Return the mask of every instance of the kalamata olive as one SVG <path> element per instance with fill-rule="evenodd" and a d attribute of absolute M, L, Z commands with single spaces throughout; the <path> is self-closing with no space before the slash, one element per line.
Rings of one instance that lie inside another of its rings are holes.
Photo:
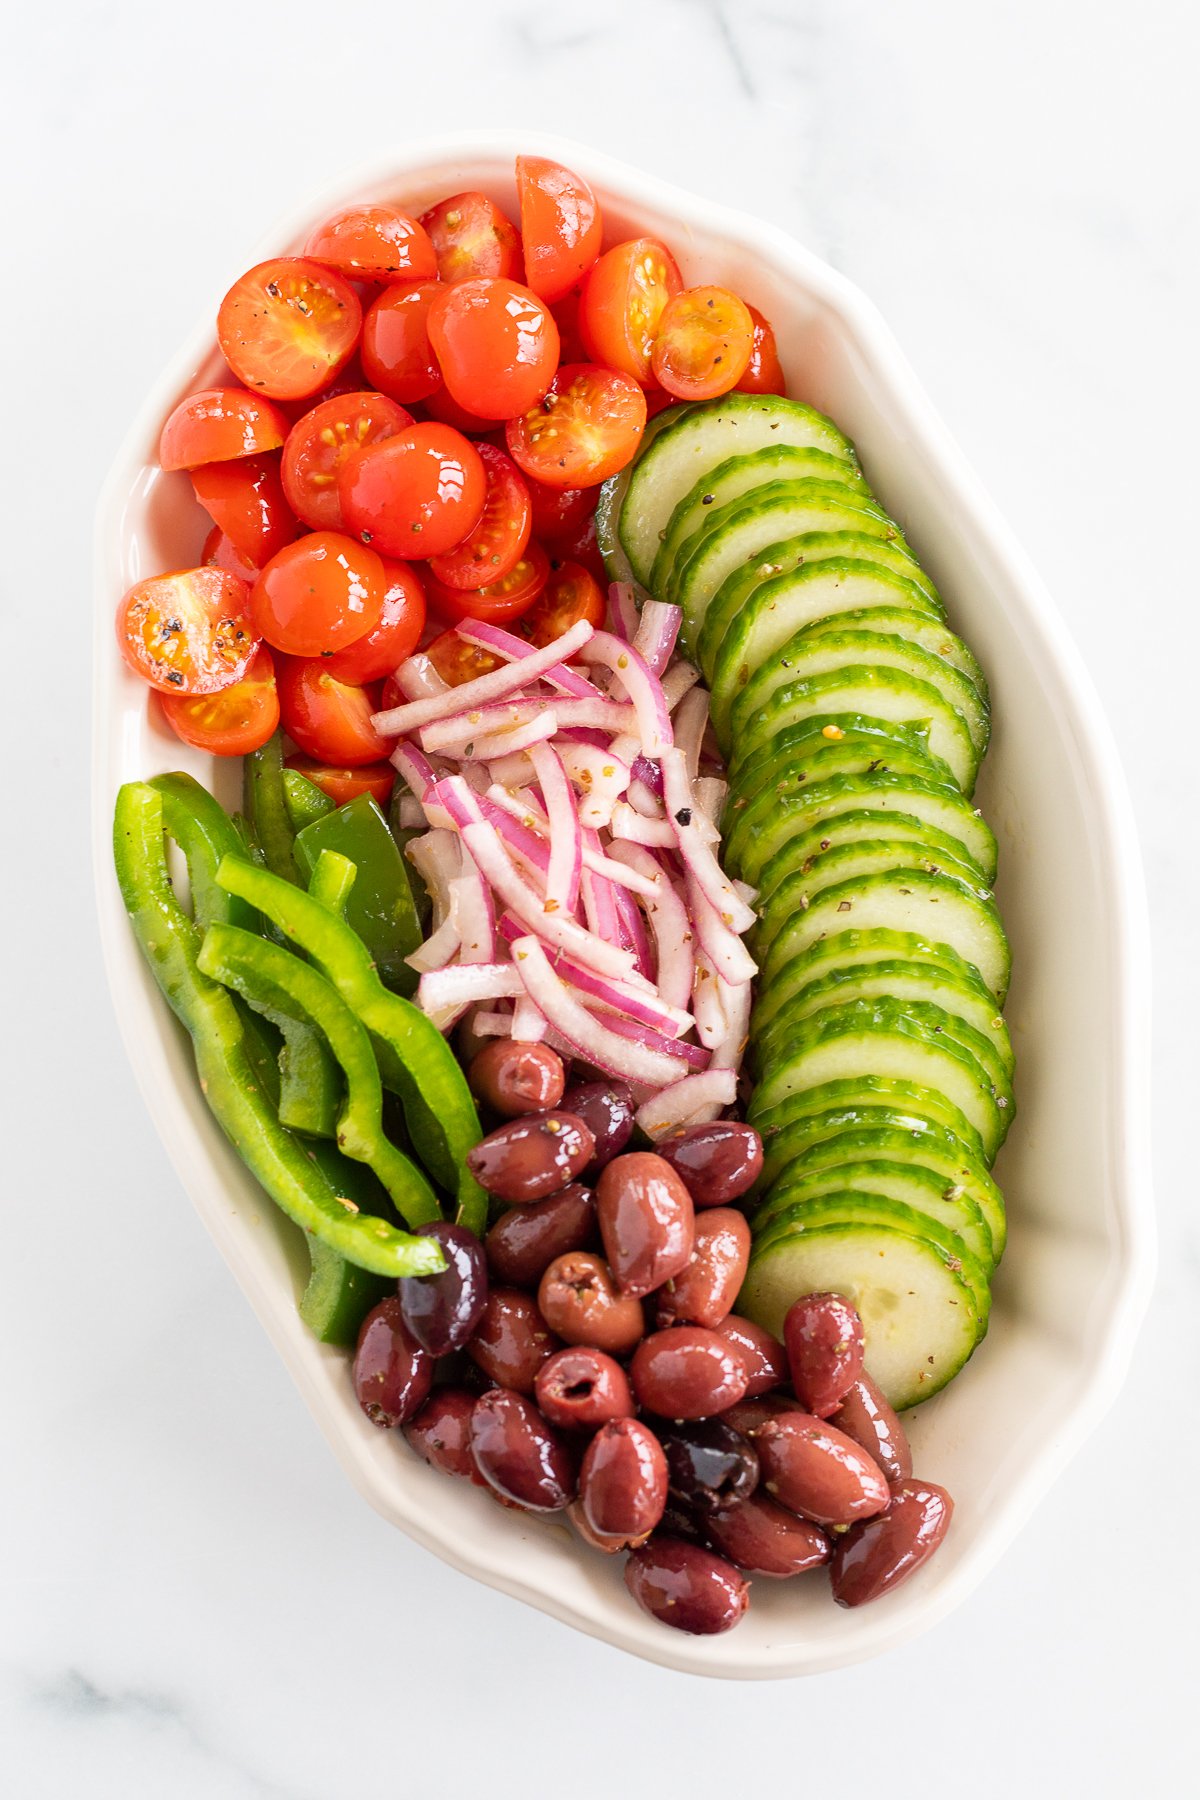
<path fill-rule="evenodd" d="M 707 1537 L 701 1525 L 699 1515 L 695 1514 L 668 1490 L 668 1498 L 658 1530 L 660 1535 L 682 1538 L 686 1541 L 709 1547 Z"/>
<path fill-rule="evenodd" d="M 595 1138 L 595 1150 L 590 1170 L 599 1170 L 624 1149 L 633 1132 L 635 1107 L 632 1091 L 625 1082 L 615 1080 L 572 1084 L 563 1095 L 562 1108 L 583 1119 Z"/>
<path fill-rule="evenodd" d="M 664 1424 L 656 1427 L 667 1461 L 670 1492 L 688 1508 L 703 1513 L 754 1493 L 760 1478 L 759 1458 L 750 1441 L 717 1417 L 681 1424 Z"/>
<path fill-rule="evenodd" d="M 818 1526 L 782 1507 L 763 1493 L 726 1503 L 705 1517 L 705 1528 L 710 1545 L 746 1572 L 774 1578 L 787 1578 L 828 1562 L 833 1551 L 829 1536 Z"/>
<path fill-rule="evenodd" d="M 488 1484 L 501 1496 L 537 1512 L 561 1509 L 576 1492 L 574 1460 L 570 1451 L 529 1400 L 511 1390 L 497 1387 L 477 1400 L 472 1413 L 470 1430 L 471 1446 L 478 1467 Z"/>
<path fill-rule="evenodd" d="M 802 1405 L 819 1418 L 830 1417 L 863 1369 L 863 1324 L 854 1306 L 840 1294 L 815 1292 L 796 1301 L 790 1308 L 784 1321 L 784 1338 L 794 1390 Z"/>
<path fill-rule="evenodd" d="M 467 1347 L 471 1357 L 495 1384 L 528 1396 L 533 1393 L 536 1375 L 543 1363 L 562 1345 L 547 1328 L 533 1299 L 518 1289 L 494 1287 L 490 1292 L 475 1332 Z"/>
<path fill-rule="evenodd" d="M 758 1132 L 749 1126 L 735 1121 L 718 1120 L 710 1123 L 684 1128 L 659 1141 L 656 1146 L 658 1154 L 670 1163 L 685 1183 L 697 1208 L 723 1206 L 745 1194 L 761 1173 L 763 1162 L 762 1142 Z"/>
<path fill-rule="evenodd" d="M 889 1489 L 881 1470 L 859 1446 L 829 1423 L 801 1410 L 766 1421 L 751 1434 L 760 1458 L 765 1491 L 790 1510 L 824 1525 L 848 1525 L 883 1511 L 889 1503 Z"/>
<path fill-rule="evenodd" d="M 695 1220 L 693 1253 L 685 1269 L 663 1285 L 658 1295 L 657 1323 L 662 1327 L 677 1322 L 716 1328 L 731 1310 L 745 1277 L 751 1246 L 750 1228 L 744 1215 L 731 1208 L 716 1208 L 703 1213 Z"/>
<path fill-rule="evenodd" d="M 831 1569 L 832 1595 L 839 1605 L 850 1607 L 865 1604 L 894 1589 L 927 1560 L 946 1535 L 953 1512 L 953 1500 L 944 1488 L 910 1476 L 892 1486 L 890 1505 L 885 1513 L 855 1526 L 839 1538 L 834 1547 Z"/>
<path fill-rule="evenodd" d="M 359 1332 L 353 1366 L 353 1383 L 360 1406 L 372 1423 L 383 1428 L 395 1427 L 413 1416 L 426 1401 L 432 1386 L 434 1359 L 412 1335 L 404 1321 L 399 1296 L 390 1296 L 378 1303 L 366 1316 Z"/>
<path fill-rule="evenodd" d="M 435 1237 L 445 1252 L 447 1266 L 442 1272 L 429 1276 L 400 1278 L 399 1292 L 402 1314 L 413 1337 L 435 1356 L 445 1355 L 463 1346 L 474 1331 L 486 1302 L 488 1287 L 487 1268 L 481 1244 L 475 1234 L 465 1228 L 445 1221 L 437 1221 L 418 1227 L 418 1233 Z"/>
<path fill-rule="evenodd" d="M 593 1193 L 576 1182 L 559 1192 L 529 1206 L 515 1206 L 502 1213 L 491 1227 L 483 1243 L 493 1278 L 508 1285 L 535 1288 L 546 1268 L 558 1255 L 599 1244 L 599 1237 Z"/>
<path fill-rule="evenodd" d="M 663 1451 L 653 1432 L 639 1419 L 625 1417 L 603 1425 L 592 1439 L 584 1455 L 579 1476 L 579 1495 L 586 1518 L 595 1533 L 621 1537 L 631 1543 L 643 1538 L 660 1522 L 667 1496 L 667 1466 Z"/>
<path fill-rule="evenodd" d="M 597 1214 L 606 1254 L 619 1290 L 640 1298 L 684 1270 L 691 1255 L 694 1238 L 694 1211 L 687 1190 L 672 1168 L 654 1153 L 636 1152 L 617 1157 L 602 1171 L 596 1191 Z"/>
<path fill-rule="evenodd" d="M 627 1588 L 637 1603 L 658 1622 L 692 1634 L 716 1634 L 734 1627 L 743 1615 L 749 1602 L 749 1585 L 733 1564 L 698 1545 L 677 1538 L 655 1535 L 643 1546 L 632 1551 L 625 1565 L 624 1576 Z"/>
<path fill-rule="evenodd" d="M 830 1421 L 868 1453 L 892 1483 L 902 1482 L 912 1474 L 912 1454 L 902 1423 L 879 1388 L 864 1371 L 846 1393 Z"/>
<path fill-rule="evenodd" d="M 739 1315 L 730 1313 L 715 1328 L 720 1335 L 737 1348 L 746 1367 L 748 1378 L 745 1399 L 749 1401 L 787 1382 L 789 1378 L 788 1362 L 783 1345 L 761 1326 Z"/>
<path fill-rule="evenodd" d="M 476 1465 L 470 1444 L 470 1423 L 476 1397 L 465 1388 L 449 1386 L 435 1389 L 417 1414 L 403 1426 L 405 1439 L 421 1457 L 442 1473 L 469 1480 L 476 1485 L 485 1485 Z"/>
<path fill-rule="evenodd" d="M 588 1522 L 582 1502 L 577 1498 L 569 1502 L 565 1510 L 568 1518 L 580 1537 L 592 1548 L 609 1555 L 616 1554 L 629 1548 L 629 1540 L 620 1535 L 606 1535 L 595 1532 Z"/>
<path fill-rule="evenodd" d="M 562 1099 L 565 1083 L 565 1071 L 562 1059 L 551 1047 L 538 1043 L 521 1043 L 508 1038 L 495 1038 L 488 1041 L 473 1057 L 467 1071 L 468 1082 L 472 1091 L 483 1104 L 508 1119 L 556 1108 Z"/>
<path fill-rule="evenodd" d="M 752 1437 L 759 1427 L 768 1420 L 802 1411 L 797 1402 L 789 1396 L 775 1393 L 766 1393 L 752 1398 L 749 1395 L 726 1410 L 722 1416 L 725 1422 L 743 1435 Z"/>
<path fill-rule="evenodd" d="M 529 1204 L 557 1192 L 576 1179 L 593 1158 L 594 1137 L 582 1120 L 564 1111 L 550 1111 L 513 1119 L 496 1129 L 468 1152 L 465 1160 L 476 1179 L 491 1194 L 511 1204 Z"/>
<path fill-rule="evenodd" d="M 538 1304 L 546 1324 L 567 1343 L 590 1345 L 616 1356 L 629 1353 L 644 1334 L 643 1310 L 638 1300 L 618 1292 L 608 1265 L 596 1254 L 580 1251 L 557 1257 L 544 1272 L 538 1289 Z"/>
<path fill-rule="evenodd" d="M 615 1419 L 632 1415 L 634 1411 L 633 1397 L 625 1371 L 611 1356 L 594 1347 L 572 1346 L 554 1353 L 539 1369 L 533 1391 L 538 1405 L 549 1422 L 559 1428 L 593 1430 Z"/>
<path fill-rule="evenodd" d="M 630 1373 L 635 1394 L 644 1408 L 666 1419 L 701 1419 L 720 1413 L 743 1397 L 746 1384 L 745 1368 L 737 1351 L 716 1333 L 701 1327 L 681 1326 L 653 1333 L 639 1344 L 632 1361 Z"/>

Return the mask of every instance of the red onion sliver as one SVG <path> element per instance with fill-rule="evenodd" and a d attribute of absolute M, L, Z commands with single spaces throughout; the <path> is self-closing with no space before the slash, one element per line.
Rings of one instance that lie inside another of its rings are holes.
<path fill-rule="evenodd" d="M 661 684 L 634 648 L 608 632 L 594 632 L 580 650 L 581 660 L 609 668 L 623 687 L 637 715 L 637 725 L 643 752 L 647 757 L 654 758 L 673 742 L 671 720 Z"/>
<path fill-rule="evenodd" d="M 545 880 L 545 902 L 554 903 L 573 914 L 579 898 L 583 839 L 574 793 L 558 755 L 551 745 L 543 743 L 533 746 L 530 755 L 546 807 L 550 847 Z"/>
<path fill-rule="evenodd" d="M 663 678 L 662 683 L 664 698 L 669 710 L 673 713 L 682 698 L 701 679 L 699 670 L 687 662 L 677 661 L 667 672 Z"/>
<path fill-rule="evenodd" d="M 511 1037 L 513 1021 L 513 1014 L 492 1009 L 486 1010 L 481 1009 L 476 1011 L 471 1021 L 471 1028 L 475 1035 L 481 1038 L 496 1036 Z"/>
<path fill-rule="evenodd" d="M 608 610 L 614 635 L 630 642 L 636 634 L 640 619 L 634 588 L 631 583 L 612 583 L 608 593 Z"/>
<path fill-rule="evenodd" d="M 408 740 L 401 738 L 394 746 L 389 759 L 412 793 L 421 799 L 426 791 L 438 778 L 433 766 L 419 749 Z"/>
<path fill-rule="evenodd" d="M 451 913 L 451 884 L 462 872 L 462 852 L 457 833 L 449 829 L 433 829 L 409 841 L 406 850 L 407 857 L 423 880 L 432 902 L 434 927 L 439 926 Z"/>
<path fill-rule="evenodd" d="M 596 975 L 566 957 L 556 954 L 550 958 L 555 971 L 570 986 L 612 1011 L 651 1028 L 671 1040 L 682 1036 L 692 1029 L 694 1022 L 690 1013 L 666 1004 L 648 981 L 638 984 L 636 980 L 621 981 Z M 511 944 L 525 934 L 518 921 L 506 914 L 499 922 L 499 935 Z"/>
<path fill-rule="evenodd" d="M 533 645 L 493 624 L 467 619 L 455 626 L 456 634 L 465 641 L 485 648 L 508 661 L 525 659 L 532 653 Z M 599 696 L 600 690 L 584 676 L 560 663 L 544 671 L 541 678 L 565 694 L 583 698 Z"/>
<path fill-rule="evenodd" d="M 757 971 L 757 967 L 741 939 L 723 921 L 689 872 L 686 878 L 687 903 L 698 939 L 721 980 L 738 987 L 751 980 Z"/>
<path fill-rule="evenodd" d="M 613 806 L 610 828 L 612 838 L 652 847 L 675 848 L 677 840 L 675 830 L 668 818 L 649 818 L 625 802 L 620 802 Z"/>
<path fill-rule="evenodd" d="M 526 657 L 436 695 L 375 714 L 372 723 L 381 735 L 390 736 L 409 732 L 420 726 L 519 692 L 535 678 L 578 653 L 593 637 L 593 627 L 585 620 L 579 620 L 550 646 L 532 651 Z"/>
<path fill-rule="evenodd" d="M 416 652 L 400 664 L 394 672 L 393 678 L 408 700 L 412 701 L 448 693 L 450 687 L 425 654 Z"/>
<path fill-rule="evenodd" d="M 682 610 L 677 606 L 647 598 L 643 603 L 639 622 L 632 640 L 633 646 L 642 657 L 652 674 L 660 677 L 668 666 L 678 637 L 682 619 Z"/>
<path fill-rule="evenodd" d="M 705 1123 L 714 1119 L 736 1099 L 736 1077 L 730 1069 L 710 1069 L 706 1072 L 688 1076 L 660 1092 L 640 1106 L 635 1116 L 637 1124 L 651 1139 L 658 1140 L 678 1126 Z"/>
<path fill-rule="evenodd" d="M 506 758 L 528 750 L 534 745 L 545 742 L 558 732 L 558 721 L 553 711 L 546 711 L 513 728 L 481 735 L 465 746 L 463 753 L 469 762 L 476 765 L 497 758 Z"/>
<path fill-rule="evenodd" d="M 515 1003 L 512 1019 L 510 1035 L 515 1042 L 535 1043 L 543 1040 L 547 1034 L 548 1022 L 527 994 L 523 993 Z"/>
<path fill-rule="evenodd" d="M 694 784 L 698 775 L 701 748 L 709 720 L 709 696 L 701 688 L 693 688 L 681 700 L 673 716 L 673 727 L 676 747 L 683 753 L 689 782 Z"/>
<path fill-rule="evenodd" d="M 663 752 L 662 761 L 666 813 L 676 831 L 679 851 L 691 877 L 724 924 L 734 933 L 746 931 L 755 921 L 756 915 L 736 893 L 694 818 L 696 810 L 683 751 L 672 746 Z"/>
<path fill-rule="evenodd" d="M 459 952 L 461 944 L 457 920 L 448 915 L 442 922 L 418 947 L 415 951 L 404 958 L 405 962 L 420 974 L 447 966 Z"/>
<path fill-rule="evenodd" d="M 670 1038 L 650 1027 L 629 1019 L 623 1015 L 605 1011 L 602 1015 L 590 1009 L 607 1026 L 621 1036 L 672 1056 L 696 1069 L 706 1069 L 710 1061 L 710 1052 L 701 1045 Z"/>
<path fill-rule="evenodd" d="M 660 763 L 639 754 L 634 761 L 631 770 L 631 779 L 639 781 L 653 794 L 660 798 L 662 794 L 662 776 Z"/>
<path fill-rule="evenodd" d="M 736 1071 L 740 1068 L 748 1038 L 753 996 L 752 985 L 748 982 L 736 986 L 719 981 L 718 985 L 725 1014 L 725 1030 L 722 1040 L 714 1048 L 710 1067 L 714 1069 L 727 1069 Z"/>
<path fill-rule="evenodd" d="M 655 884 L 656 897 L 647 903 L 648 921 L 655 948 L 657 984 L 660 998 L 669 1005 L 685 1010 L 690 1006 L 693 982 L 694 934 L 687 908 L 653 854 L 642 846 L 626 843 L 614 843 L 611 848 L 612 859 L 622 862 Z"/>
<path fill-rule="evenodd" d="M 671 1084 L 678 1076 L 679 1059 L 624 1038 L 600 1022 L 567 988 L 554 971 L 544 949 L 536 937 L 527 936 L 513 943 L 514 960 L 528 992 L 552 1027 L 571 1045 L 571 1053 L 582 1057 L 605 1072 L 659 1086 Z"/>

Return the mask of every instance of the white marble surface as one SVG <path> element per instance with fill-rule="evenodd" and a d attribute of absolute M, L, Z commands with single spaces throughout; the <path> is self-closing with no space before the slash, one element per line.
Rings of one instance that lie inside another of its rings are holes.
<path fill-rule="evenodd" d="M 4 598 L 8 676 L 2 709 L 10 830 L 0 902 L 5 953 L 5 1225 L 0 1271 L 0 1792 L 28 1800 L 355 1800 L 366 1791 L 425 1796 L 560 1794 L 573 1800 L 758 1790 L 976 1796 L 1184 1794 L 1194 1781 L 1197 1431 L 1188 1407 L 1200 1345 L 1200 1246 L 1190 1142 L 1197 1007 L 1194 725 L 1197 237 L 1196 10 L 1182 0 L 985 0 L 617 0 L 596 4 L 230 4 L 67 3 L 9 21 L 0 80 L 4 159 Z M 581 138 L 785 225 L 870 291 L 1056 594 L 1113 717 L 1142 824 L 1157 945 L 1157 1166 L 1163 1258 L 1156 1299 L 1124 1398 L 981 1591 L 935 1633 L 879 1663 L 790 1687 L 709 1685 L 640 1666 L 466 1581 L 385 1527 L 353 1497 L 178 1188 L 123 1063 L 98 962 L 87 851 L 88 552 L 93 494 L 135 399 L 269 220 L 329 172 L 413 133 L 520 120 Z"/>

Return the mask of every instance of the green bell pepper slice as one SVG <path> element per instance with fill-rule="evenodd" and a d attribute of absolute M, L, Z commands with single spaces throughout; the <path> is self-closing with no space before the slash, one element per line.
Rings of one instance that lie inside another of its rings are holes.
<path fill-rule="evenodd" d="M 285 787 L 281 732 L 276 731 L 268 741 L 243 759 L 243 808 L 254 841 L 260 849 L 267 868 L 278 877 L 298 885 L 301 880 L 293 854 L 295 833 L 289 814 Z"/>
<path fill-rule="evenodd" d="M 303 828 L 295 838 L 294 856 L 302 878 L 310 878 L 322 850 L 337 852 L 356 865 L 355 886 L 345 909 L 345 919 L 366 945 L 383 985 L 410 998 L 415 990 L 418 976 L 405 960 L 424 940 L 404 860 L 381 810 L 368 793 L 361 795 Z"/>
<path fill-rule="evenodd" d="M 282 773 L 285 806 L 293 831 L 298 833 L 306 827 L 335 809 L 335 802 L 314 783 L 310 781 L 299 771 L 283 766 Z"/>

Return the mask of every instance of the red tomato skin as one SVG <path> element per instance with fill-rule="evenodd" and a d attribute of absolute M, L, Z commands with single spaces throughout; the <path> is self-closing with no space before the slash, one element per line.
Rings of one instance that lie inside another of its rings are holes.
<path fill-rule="evenodd" d="M 599 205 L 589 185 L 572 171 L 544 158 L 521 156 L 515 159 L 527 284 L 540 297 L 551 302 L 563 299 L 600 254 L 604 226 Z"/>
<path fill-rule="evenodd" d="M 594 489 L 565 489 L 552 487 L 526 474 L 525 479 L 530 498 L 533 534 L 552 551 L 573 541 L 595 512 L 596 496 Z"/>
<path fill-rule="evenodd" d="M 451 624 L 470 618 L 498 624 L 507 624 L 522 617 L 539 597 L 550 575 L 550 561 L 544 547 L 531 539 L 523 556 L 507 575 L 482 588 L 467 590 L 452 588 L 440 582 L 431 574 L 428 580 L 428 600 L 438 617 Z"/>
<path fill-rule="evenodd" d="M 775 335 L 771 324 L 757 308 L 747 303 L 754 328 L 752 349 L 745 371 L 737 385 L 737 391 L 762 394 L 772 394 L 787 397 L 787 383 L 778 354 Z"/>
<path fill-rule="evenodd" d="M 322 400 L 290 428 L 281 458 L 281 478 L 285 496 L 298 518 L 315 530 L 343 531 L 344 525 L 337 489 L 336 472 L 346 454 L 365 443 L 378 442 L 412 423 L 412 415 L 401 405 L 382 394 L 362 391 Z"/>
<path fill-rule="evenodd" d="M 632 376 L 643 387 L 658 387 L 651 365 L 652 345 L 661 314 L 670 298 L 683 290 L 683 278 L 669 250 L 657 239 L 645 237 L 624 242 L 602 255 L 584 278 L 579 301 L 579 327 L 589 360 Z"/>
<path fill-rule="evenodd" d="M 386 808 L 395 780 L 395 772 L 390 763 L 370 764 L 351 769 L 330 767 L 316 762 L 304 755 L 295 754 L 286 758 L 285 766 L 296 771 L 322 790 L 339 807 L 367 792 L 381 808 Z"/>
<path fill-rule="evenodd" d="M 584 343 L 579 322 L 580 292 L 574 289 L 554 304 L 550 308 L 560 334 L 559 364 L 582 362 L 592 360 Z"/>
<path fill-rule="evenodd" d="M 257 580 L 259 570 L 242 557 L 233 544 L 215 524 L 206 536 L 201 553 L 201 564 L 219 568 L 238 577 L 250 586 Z"/>
<path fill-rule="evenodd" d="M 218 311 L 217 332 L 221 350 L 234 374 L 249 388 L 278 400 L 302 399 L 313 395 L 332 380 L 352 355 L 361 331 L 362 310 L 356 293 L 340 275 L 317 262 L 289 256 L 259 264 L 242 276 L 226 294 Z"/>
<path fill-rule="evenodd" d="M 311 234 L 305 248 L 305 256 L 336 271 L 348 279 L 389 282 L 421 281 L 437 277 L 437 257 L 425 227 L 399 209 L 385 204 L 363 204 L 348 207 L 330 217 Z"/>
<path fill-rule="evenodd" d="M 497 421 L 484 418 L 459 405 L 443 383 L 435 392 L 427 397 L 423 403 L 424 409 L 432 419 L 450 426 L 468 436 L 486 436 L 495 432 Z"/>
<path fill-rule="evenodd" d="M 593 577 L 607 596 L 610 579 L 598 544 L 595 515 L 593 511 L 573 537 L 556 545 L 556 557 L 562 561 L 572 561 L 582 565 Z"/>
<path fill-rule="evenodd" d="M 677 399 L 693 401 L 715 398 L 733 389 L 746 369 L 753 346 L 753 321 L 743 300 L 726 288 L 708 285 L 686 290 L 672 298 L 662 313 L 652 353 L 653 372 L 660 385 Z M 718 322 L 710 329 L 706 323 L 710 318 Z"/>
<path fill-rule="evenodd" d="M 160 695 L 161 711 L 175 735 L 190 746 L 220 756 L 246 756 L 263 745 L 278 727 L 280 711 L 271 652 L 262 645 L 240 680 L 210 696 Z"/>
<path fill-rule="evenodd" d="M 119 650 L 130 668 L 160 694 L 211 695 L 243 678 L 261 642 L 250 621 L 248 586 L 234 575 L 213 567 L 169 571 L 136 583 L 119 602 L 115 622 Z"/>
<path fill-rule="evenodd" d="M 343 533 L 313 532 L 284 548 L 265 566 L 250 594 L 250 611 L 259 635 L 273 648 L 293 657 L 321 656 L 351 644 L 375 628 L 381 617 L 387 583 L 383 562 L 375 551 Z"/>
<path fill-rule="evenodd" d="M 443 554 L 467 537 L 478 522 L 486 499 L 486 478 L 481 458 L 473 444 L 450 427 L 432 421 L 414 425 L 379 444 L 351 453 L 339 472 L 339 495 L 349 528 L 383 554 L 407 561 L 418 548 L 426 556 Z"/>
<path fill-rule="evenodd" d="M 585 488 L 597 486 L 631 462 L 641 441 L 647 415 L 645 394 L 631 376 L 589 364 L 561 365 L 551 387 L 539 405 L 508 421 L 506 428 L 507 448 L 521 471 L 550 486 Z M 588 416 L 578 438 L 572 436 L 572 421 L 580 408 Z"/>
<path fill-rule="evenodd" d="M 528 289 L 503 278 L 469 280 L 441 289 L 430 305 L 428 321 L 430 340 L 448 390 L 457 403 L 485 419 L 505 420 L 532 407 L 549 388 L 560 353 L 558 330 L 547 307 Z"/>
<path fill-rule="evenodd" d="M 371 631 L 345 648 L 321 659 L 328 672 L 341 682 L 353 685 L 364 685 L 387 677 L 416 649 L 425 626 L 427 613 L 424 587 L 415 569 L 404 563 L 381 558 L 387 584 L 380 621 Z"/>
<path fill-rule="evenodd" d="M 277 552 L 296 538 L 299 524 L 288 505 L 281 480 L 278 455 L 205 465 L 190 472 L 195 496 L 238 553 L 256 569 L 261 569 Z"/>
<path fill-rule="evenodd" d="M 563 561 L 553 568 L 545 587 L 535 603 L 524 616 L 519 627 L 520 635 L 537 647 L 548 645 L 582 618 L 598 629 L 604 625 L 607 608 L 607 588 L 576 561 Z"/>
<path fill-rule="evenodd" d="M 470 535 L 448 553 L 429 559 L 429 570 L 439 585 L 461 590 L 480 589 L 505 577 L 520 561 L 530 537 L 531 510 L 528 486 L 508 454 L 489 443 L 480 443 L 475 447 L 484 465 L 487 482 L 487 495 L 481 519 Z"/>
<path fill-rule="evenodd" d="M 374 730 L 370 722 L 372 713 L 377 710 L 378 693 L 365 687 L 340 683 L 328 673 L 323 660 L 284 657 L 277 660 L 276 673 L 283 728 L 301 750 L 323 765 L 352 768 L 385 760 L 392 746 Z"/>
<path fill-rule="evenodd" d="M 271 451 L 281 445 L 289 427 L 281 410 L 262 396 L 240 388 L 223 387 L 203 390 L 187 396 L 170 414 L 161 432 L 159 447 L 159 465 L 166 471 L 189 469 L 211 462 L 230 460 Z"/>
<path fill-rule="evenodd" d="M 442 290 L 436 281 L 400 285 L 384 291 L 369 307 L 364 322 L 361 357 L 366 380 L 381 392 L 404 405 L 426 400 L 442 386 L 442 375 L 430 341 L 428 319 L 431 303 Z"/>
<path fill-rule="evenodd" d="M 521 242 L 515 226 L 485 194 L 477 191 L 468 191 L 446 198 L 421 216 L 421 223 L 430 237 L 436 255 L 438 276 L 445 285 L 481 277 L 501 277 L 520 280 L 522 269 Z"/>

